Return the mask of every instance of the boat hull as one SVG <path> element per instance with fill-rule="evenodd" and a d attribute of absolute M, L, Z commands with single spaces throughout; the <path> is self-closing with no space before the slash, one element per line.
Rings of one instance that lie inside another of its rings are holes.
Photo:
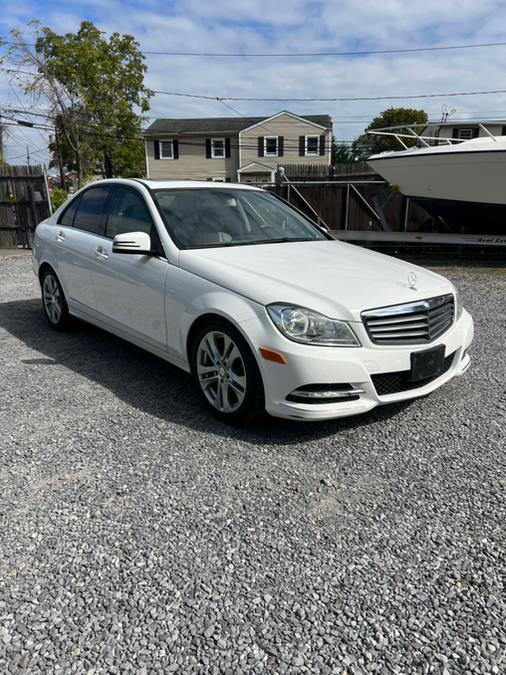
<path fill-rule="evenodd" d="M 422 206 L 434 217 L 441 217 L 457 231 L 496 234 L 506 231 L 506 147 L 482 150 L 465 150 L 455 147 L 450 150 L 446 149 L 431 148 L 428 152 L 420 150 L 410 153 L 389 153 L 374 156 L 367 161 L 371 167 L 393 186 L 397 186 L 401 193 Z"/>
<path fill-rule="evenodd" d="M 397 185 L 403 194 L 424 198 L 506 205 L 506 148 L 502 150 L 471 151 L 407 154 L 393 153 L 384 157 L 376 156 L 368 160 L 370 166 L 393 185 Z"/>

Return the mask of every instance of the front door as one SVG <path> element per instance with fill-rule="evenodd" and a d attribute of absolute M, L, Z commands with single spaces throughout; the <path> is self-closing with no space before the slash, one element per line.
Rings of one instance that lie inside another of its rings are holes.
<path fill-rule="evenodd" d="M 106 223 L 105 237 L 94 252 L 92 267 L 92 279 L 96 300 L 97 315 L 99 319 L 155 347 L 166 349 L 167 340 L 165 319 L 164 292 L 168 263 L 162 256 L 163 252 L 156 229 L 143 196 L 135 188 L 117 185 L 113 189 L 113 193 L 109 202 Z M 152 248 L 159 250 L 162 255 L 148 255 L 120 254 L 112 252 L 112 239 L 118 234 L 137 231 L 146 232 L 151 236 Z"/>

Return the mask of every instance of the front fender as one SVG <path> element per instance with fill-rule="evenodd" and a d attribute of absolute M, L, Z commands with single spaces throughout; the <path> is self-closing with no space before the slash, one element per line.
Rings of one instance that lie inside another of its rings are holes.
<path fill-rule="evenodd" d="M 181 319 L 179 330 L 179 344 L 180 352 L 187 360 L 187 342 L 191 329 L 195 322 L 207 315 L 213 315 L 223 318 L 233 325 L 243 336 L 255 354 L 256 349 L 242 326 L 244 323 L 257 318 L 265 312 L 263 306 L 249 299 L 223 289 L 215 289 L 207 292 L 195 298 L 188 307 Z"/>

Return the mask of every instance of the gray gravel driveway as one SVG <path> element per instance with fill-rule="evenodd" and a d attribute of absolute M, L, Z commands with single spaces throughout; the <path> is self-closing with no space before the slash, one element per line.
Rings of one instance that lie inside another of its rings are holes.
<path fill-rule="evenodd" d="M 201 406 L 187 375 L 136 348 L 83 323 L 65 335 L 52 332 L 46 325 L 29 259 L 0 259 L 0 673 L 373 673 L 504 673 L 505 619 L 501 578 L 504 573 L 504 509 L 506 274 L 471 271 L 450 271 L 477 323 L 471 371 L 427 398 L 377 410 L 365 416 L 331 423 L 302 425 L 269 419 L 253 428 L 232 429 L 211 418 Z"/>

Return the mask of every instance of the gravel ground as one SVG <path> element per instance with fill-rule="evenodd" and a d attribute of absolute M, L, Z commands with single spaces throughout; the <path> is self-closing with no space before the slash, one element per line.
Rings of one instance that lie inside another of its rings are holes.
<path fill-rule="evenodd" d="M 505 619 L 501 580 L 504 569 L 504 475 L 505 367 L 504 356 L 506 275 L 492 272 L 450 271 L 475 319 L 477 333 L 470 372 L 427 398 L 379 410 L 362 417 L 330 423 L 305 425 L 269 420 L 253 429 L 232 429 L 211 418 L 199 403 L 186 374 L 99 330 L 81 324 L 68 334 L 50 332 L 43 318 L 36 284 L 28 259 L 4 259 L 0 263 L 0 673 L 8 673 L 348 673 L 504 673 Z"/>

